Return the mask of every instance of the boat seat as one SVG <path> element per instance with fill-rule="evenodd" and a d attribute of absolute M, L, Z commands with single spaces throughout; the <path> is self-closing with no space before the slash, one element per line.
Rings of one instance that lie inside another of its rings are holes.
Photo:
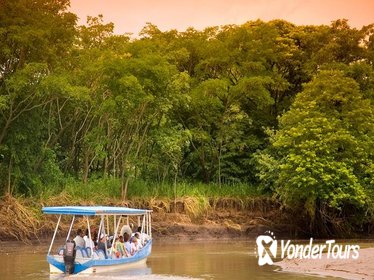
<path fill-rule="evenodd" d="M 99 257 L 96 251 L 94 251 L 92 255 L 93 259 L 99 259 Z"/>
<path fill-rule="evenodd" d="M 82 248 L 78 247 L 77 249 L 76 247 L 76 258 L 83 258 L 83 255 Z"/>
<path fill-rule="evenodd" d="M 103 251 L 100 249 L 96 251 L 97 255 L 98 255 L 99 259 L 105 259 L 105 255 L 104 251 Z"/>
<path fill-rule="evenodd" d="M 88 255 L 86 248 L 81 248 L 82 255 L 85 259 L 86 257 L 87 259 Z"/>
<path fill-rule="evenodd" d="M 88 247 L 86 248 L 85 248 L 87 253 L 87 257 L 91 257 L 91 249 L 92 248 Z"/>

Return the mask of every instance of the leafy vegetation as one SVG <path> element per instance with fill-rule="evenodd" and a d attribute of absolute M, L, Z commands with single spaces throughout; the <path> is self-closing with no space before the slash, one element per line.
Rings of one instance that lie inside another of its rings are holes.
<path fill-rule="evenodd" d="M 352 79 L 344 76 L 342 71 L 322 71 L 298 94 L 289 111 L 280 118 L 280 128 L 271 139 L 271 146 L 262 152 L 260 156 L 264 162 L 261 173 L 264 178 L 274 184 L 272 187 L 286 205 L 295 209 L 304 208 L 311 219 L 310 226 L 313 230 L 314 224 L 322 221 L 332 223 L 342 217 L 350 220 L 350 224 L 355 224 L 360 216 L 364 217 L 367 210 L 367 204 L 370 199 L 368 191 L 372 188 L 372 180 L 374 128 L 373 109 L 369 100 L 364 98 L 359 91 L 359 85 Z M 278 171 L 267 171 L 271 161 L 271 168 Z M 353 212 L 354 216 L 349 215 Z"/>
<path fill-rule="evenodd" d="M 103 195 L 108 198 L 163 197 L 173 198 L 191 196 L 206 198 L 223 196 L 238 197 L 264 194 L 276 196 L 285 207 L 300 213 L 311 231 L 322 234 L 348 230 L 364 230 L 373 219 L 374 131 L 373 99 L 374 95 L 374 25 L 359 29 L 351 28 L 346 20 L 336 20 L 329 26 L 298 26 L 282 20 L 248 22 L 242 25 L 208 27 L 202 31 L 191 28 L 181 32 L 174 30 L 162 32 L 154 24 L 147 24 L 136 39 L 113 33 L 114 24 L 104 22 L 103 16 L 87 17 L 87 26 L 77 26 L 77 16 L 68 11 L 69 0 L 8 0 L 0 2 L 0 193 L 40 197 L 66 193 L 77 198 L 86 199 Z"/>

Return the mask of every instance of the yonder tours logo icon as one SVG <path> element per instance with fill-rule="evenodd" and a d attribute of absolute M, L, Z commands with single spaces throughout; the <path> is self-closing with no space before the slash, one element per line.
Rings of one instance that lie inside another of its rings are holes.
<path fill-rule="evenodd" d="M 256 240 L 258 257 L 258 263 L 261 267 L 265 264 L 273 265 L 273 262 L 272 258 L 275 258 L 277 253 L 277 241 L 273 233 L 269 231 L 268 231 L 264 233 L 269 233 L 269 235 L 262 235 L 258 236 Z"/>

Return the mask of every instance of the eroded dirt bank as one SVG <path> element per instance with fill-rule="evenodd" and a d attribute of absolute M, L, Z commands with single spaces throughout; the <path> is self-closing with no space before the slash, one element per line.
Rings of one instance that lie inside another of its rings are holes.
<path fill-rule="evenodd" d="M 268 198 L 263 198 L 245 202 L 233 199 L 221 199 L 217 201 L 210 200 L 209 207 L 200 213 L 193 213 L 189 207 L 189 202 L 181 200 L 177 202 L 175 210 L 172 203 L 170 209 L 160 208 L 155 207 L 153 217 L 153 229 L 155 238 L 169 238 L 178 240 L 185 239 L 211 239 L 230 238 L 234 237 L 241 238 L 252 238 L 265 231 L 271 229 L 277 229 L 281 232 L 282 224 L 282 216 L 277 203 Z M 289 226 L 284 228 L 291 230 Z"/>
<path fill-rule="evenodd" d="M 248 198 L 243 199 L 225 198 L 208 199 L 187 197 L 176 200 L 160 199 L 135 199 L 126 202 L 113 200 L 101 203 L 101 205 L 124 206 L 152 209 L 154 211 L 152 217 L 152 228 L 154 238 L 181 240 L 186 239 L 215 239 L 236 237 L 241 238 L 251 238 L 269 229 L 278 230 L 286 235 L 294 229 L 282 221 L 288 220 L 283 215 L 279 204 L 270 198 L 266 197 Z M 20 240 L 24 241 L 51 236 L 57 219 L 54 215 L 42 215 L 41 210 L 42 206 L 75 205 L 99 205 L 90 201 L 73 201 L 68 197 L 55 198 L 47 202 L 16 198 L 7 195 L 0 201 L 0 240 Z M 70 225 L 67 219 L 63 224 L 61 232 Z M 83 220 L 76 226 L 86 228 Z"/>

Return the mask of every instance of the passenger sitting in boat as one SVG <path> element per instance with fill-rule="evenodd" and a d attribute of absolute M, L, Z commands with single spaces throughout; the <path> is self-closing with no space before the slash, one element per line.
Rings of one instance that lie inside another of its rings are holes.
<path fill-rule="evenodd" d="M 121 256 L 121 252 L 119 250 L 119 245 L 118 247 L 119 239 L 117 236 L 115 239 L 113 250 L 113 253 L 116 258 L 120 258 Z"/>
<path fill-rule="evenodd" d="M 123 257 L 129 257 L 130 255 L 130 254 L 126 249 L 126 245 L 124 244 L 126 244 L 123 236 L 120 236 L 119 238 L 121 245 L 122 243 L 123 252 L 124 250 Z"/>
<path fill-rule="evenodd" d="M 140 250 L 139 245 L 138 239 L 134 236 L 131 243 L 131 250 L 132 254 L 130 255 L 133 255 Z"/>
<path fill-rule="evenodd" d="M 138 231 L 131 234 L 130 241 L 131 244 L 133 242 L 133 238 L 135 237 L 138 232 L 139 235 L 140 232 L 138 227 Z M 140 229 L 141 231 L 141 228 Z M 138 238 L 139 240 L 139 237 Z"/>
<path fill-rule="evenodd" d="M 140 239 L 141 242 L 138 244 L 141 244 L 143 246 L 148 242 L 149 238 L 149 236 L 145 233 L 144 232 L 142 233 L 141 234 L 142 228 L 140 225 L 137 230 L 138 236 L 139 234 L 138 240 Z"/>
<path fill-rule="evenodd" d="M 77 234 L 75 238 L 73 239 L 77 247 L 84 248 L 85 246 L 85 241 L 83 237 L 84 237 L 84 233 L 82 229 L 78 229 L 77 232 Z"/>
<path fill-rule="evenodd" d="M 125 232 L 123 236 L 125 249 L 126 255 L 127 256 L 129 257 L 133 255 L 132 252 L 132 247 L 130 241 L 129 242 L 130 236 Z"/>
<path fill-rule="evenodd" d="M 107 258 L 107 249 L 106 245 L 107 239 L 106 235 L 102 233 L 100 236 L 100 239 L 98 243 L 97 248 L 98 250 L 102 250 L 104 253 L 106 260 Z"/>
<path fill-rule="evenodd" d="M 108 237 L 106 234 L 107 238 L 106 239 L 107 246 L 107 250 L 108 249 L 112 247 L 113 236 Z"/>
<path fill-rule="evenodd" d="M 89 234 L 88 229 L 86 229 L 85 234 L 85 236 L 83 238 L 85 242 L 85 247 L 88 248 L 95 248 L 95 244 L 93 240 L 94 236 L 92 234 L 92 239 L 89 238 Z"/>
<path fill-rule="evenodd" d="M 138 250 L 139 250 L 143 248 L 143 246 L 140 236 L 141 235 L 138 231 L 137 233 L 136 231 L 135 236 L 137 240 L 137 242 Z"/>
<path fill-rule="evenodd" d="M 113 250 L 117 258 L 119 258 L 123 256 L 127 256 L 126 253 L 125 247 L 123 242 L 123 238 L 121 235 L 120 237 L 115 239 L 117 240 L 115 241 Z"/>

